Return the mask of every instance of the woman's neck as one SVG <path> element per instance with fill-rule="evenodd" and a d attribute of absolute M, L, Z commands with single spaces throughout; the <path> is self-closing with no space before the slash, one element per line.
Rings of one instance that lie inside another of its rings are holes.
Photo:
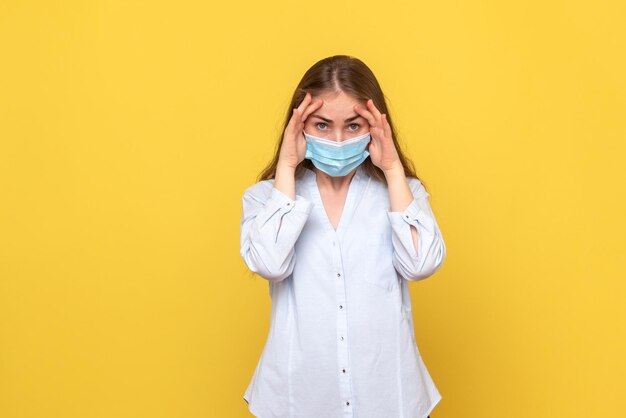
<path fill-rule="evenodd" d="M 316 180 L 319 188 L 330 189 L 337 191 L 339 191 L 348 187 L 358 168 L 358 167 L 345 176 L 339 177 L 335 177 L 331 176 L 320 170 L 316 167 L 313 167 L 313 170 L 316 174 Z"/>

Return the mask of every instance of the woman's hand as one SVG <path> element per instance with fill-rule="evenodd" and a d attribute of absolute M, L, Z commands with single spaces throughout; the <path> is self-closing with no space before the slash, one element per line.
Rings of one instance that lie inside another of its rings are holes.
<path fill-rule="evenodd" d="M 364 117 L 368 122 L 370 126 L 370 132 L 372 139 L 368 146 L 368 150 L 372 163 L 385 172 L 397 168 L 403 171 L 401 162 L 393 141 L 391 128 L 386 118 L 386 114 L 381 114 L 374 104 L 372 100 L 368 99 L 366 104 L 367 108 L 357 105 L 354 106 L 355 112 Z"/>
<path fill-rule="evenodd" d="M 294 169 L 304 158 L 306 151 L 306 140 L 303 134 L 304 123 L 308 116 L 323 104 L 323 99 L 318 99 L 313 102 L 310 93 L 306 93 L 306 95 L 302 102 L 298 107 L 293 109 L 292 115 L 289 122 L 284 131 L 278 164 L 279 166 Z"/>

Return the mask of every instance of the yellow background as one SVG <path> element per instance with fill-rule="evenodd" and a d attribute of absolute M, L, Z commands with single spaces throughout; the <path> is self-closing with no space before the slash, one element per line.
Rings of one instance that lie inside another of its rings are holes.
<path fill-rule="evenodd" d="M 402 140 L 426 185 L 447 246 L 447 259 L 439 273 L 411 286 L 418 346 L 443 398 L 430 418 L 626 417 L 625 200 L 625 7 L 623 1 L 483 1 L 237 2 L 171 1 L 3 1 L 0 5 L 0 401 L 0 418 L 248 417 L 243 396 L 267 336 L 270 305 L 267 281 L 249 274 L 238 252 L 242 193 L 270 159 L 292 90 L 309 65 L 332 54 L 350 54 L 365 61 L 380 79 Z"/>

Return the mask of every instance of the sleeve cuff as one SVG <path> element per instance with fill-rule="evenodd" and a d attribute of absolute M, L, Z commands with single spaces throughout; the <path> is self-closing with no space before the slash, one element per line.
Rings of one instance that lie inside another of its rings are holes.
<path fill-rule="evenodd" d="M 397 212 L 387 211 L 388 217 L 392 225 L 400 226 L 403 222 L 410 225 L 417 227 L 419 217 L 423 209 L 418 205 L 418 201 L 414 198 L 407 208 L 403 211 Z"/>
<path fill-rule="evenodd" d="M 308 214 L 310 213 L 312 206 L 312 202 L 300 195 L 296 195 L 296 199 L 292 199 L 288 196 L 275 187 L 273 187 L 271 192 L 270 199 L 281 211 L 281 212 L 286 213 L 292 210 L 303 213 Z"/>

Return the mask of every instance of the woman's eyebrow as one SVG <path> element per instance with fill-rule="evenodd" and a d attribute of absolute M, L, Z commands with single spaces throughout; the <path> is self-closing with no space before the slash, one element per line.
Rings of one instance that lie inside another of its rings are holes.
<path fill-rule="evenodd" d="M 316 114 L 314 114 L 310 116 L 316 117 L 328 123 L 332 123 L 334 122 L 330 119 L 325 118 Z M 363 117 L 360 115 L 355 115 L 345 120 L 345 122 L 350 122 L 358 118 Z"/>

